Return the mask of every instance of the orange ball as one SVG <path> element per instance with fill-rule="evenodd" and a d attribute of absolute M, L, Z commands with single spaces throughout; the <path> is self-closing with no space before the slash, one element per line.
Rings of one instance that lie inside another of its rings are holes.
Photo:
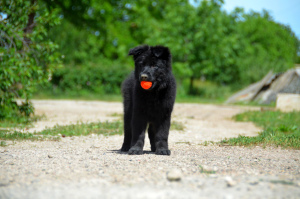
<path fill-rule="evenodd" d="M 141 87 L 146 90 L 152 87 L 152 82 L 148 81 L 141 81 Z"/>

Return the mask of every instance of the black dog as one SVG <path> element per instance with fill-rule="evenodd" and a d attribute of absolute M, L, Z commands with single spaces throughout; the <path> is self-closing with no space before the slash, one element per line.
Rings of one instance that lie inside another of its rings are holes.
<path fill-rule="evenodd" d="M 159 155 L 170 155 L 170 151 L 168 148 L 168 137 L 171 119 L 171 115 L 176 95 L 176 84 L 175 79 L 172 73 L 171 62 L 171 53 L 167 47 L 159 46 L 152 47 L 152 46 L 145 45 L 143 46 L 139 46 L 130 50 L 128 55 L 133 55 L 135 63 L 135 69 L 127 79 L 122 83 L 122 91 L 124 102 L 124 140 L 121 151 L 129 151 L 128 154 L 142 154 L 144 145 L 145 133 L 148 124 L 149 124 L 148 131 L 151 147 L 151 151 Z M 141 81 L 145 81 L 152 82 L 152 86 L 147 90 L 142 88 Z"/>

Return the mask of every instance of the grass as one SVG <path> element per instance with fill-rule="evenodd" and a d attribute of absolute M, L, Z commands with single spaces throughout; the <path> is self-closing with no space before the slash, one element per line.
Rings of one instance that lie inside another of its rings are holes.
<path fill-rule="evenodd" d="M 4 147 L 7 146 L 6 142 L 5 141 L 1 141 L 0 143 L 0 147 Z"/>
<path fill-rule="evenodd" d="M 114 122 L 110 122 L 106 121 L 107 122 L 102 122 L 84 123 L 80 123 L 64 126 L 62 126 L 58 125 L 53 128 L 46 129 L 39 133 L 39 134 L 44 135 L 59 135 L 59 134 L 63 136 L 86 136 L 92 134 L 101 134 L 106 136 L 119 134 L 123 134 L 123 123 L 119 121 Z"/>
<path fill-rule="evenodd" d="M 9 119 L 0 120 L 0 131 L 3 131 L 2 128 L 23 128 L 32 126 L 32 123 L 42 119 L 46 117 L 44 115 L 40 116 L 36 116 L 36 115 L 28 117 L 26 117 L 19 115 L 15 115 L 15 116 Z"/>
<path fill-rule="evenodd" d="M 270 182 L 274 184 L 290 185 L 296 185 L 297 186 L 294 182 L 282 180 L 271 180 Z"/>
<path fill-rule="evenodd" d="M 252 101 L 250 102 L 238 102 L 234 103 L 234 105 L 247 106 L 257 106 L 263 108 L 261 109 L 275 108 L 276 106 L 276 102 L 272 102 L 268 104 L 261 104 L 257 101 Z"/>
<path fill-rule="evenodd" d="M 22 140 L 41 141 L 45 140 L 58 141 L 63 137 L 80 136 L 86 136 L 92 134 L 101 134 L 106 136 L 118 134 L 123 134 L 123 124 L 119 121 L 115 122 L 97 122 L 85 124 L 86 123 L 81 123 L 64 126 L 58 125 L 53 128 L 48 128 L 40 132 L 32 133 L 24 133 L 16 131 L 12 132 L 5 131 L 0 131 L 0 146 L 6 146 L 5 140 L 19 141 Z"/>
<path fill-rule="evenodd" d="M 258 136 L 252 137 L 244 136 L 240 136 L 236 138 L 231 138 L 222 140 L 220 144 L 225 144 L 241 146 L 241 145 L 246 146 L 260 145 L 264 147 L 269 146 L 278 146 L 286 148 L 300 149 L 300 112 L 294 112 L 285 113 L 278 111 L 263 111 L 265 112 L 257 111 L 251 111 L 236 115 L 234 118 L 237 121 L 249 121 L 253 122 L 264 129 Z"/>
<path fill-rule="evenodd" d="M 123 134 L 123 125 L 122 118 L 123 114 L 114 113 L 109 116 L 120 118 L 115 122 L 104 122 L 84 123 L 80 123 L 64 126 L 58 125 L 52 128 L 48 128 L 40 132 L 30 133 L 25 133 L 14 129 L 17 128 L 22 129 L 27 128 L 32 126 L 32 123 L 38 121 L 46 116 L 38 116 L 24 117 L 20 116 L 12 117 L 9 119 L 4 120 L 0 120 L 0 146 L 7 146 L 5 140 L 10 140 L 14 141 L 27 140 L 35 141 L 44 140 L 48 140 L 57 141 L 61 139 L 61 137 L 74 136 L 86 136 L 92 134 L 101 134 L 106 136 L 111 135 L 119 134 Z M 184 130 L 184 126 L 181 122 L 173 121 L 171 125 L 171 130 Z"/>
<path fill-rule="evenodd" d="M 205 169 L 203 166 L 199 165 L 200 172 L 206 174 L 215 174 L 216 172 L 217 171 Z"/>
<path fill-rule="evenodd" d="M 0 139 L 2 140 L 1 142 L 1 146 L 5 146 L 6 145 L 4 140 L 10 140 L 15 141 L 26 140 L 37 141 L 48 140 L 57 141 L 61 138 L 58 136 L 45 136 L 38 133 L 24 133 L 17 131 L 13 131 L 15 132 L 0 132 Z"/>
<path fill-rule="evenodd" d="M 97 134 L 97 135 L 101 134 L 107 136 L 114 135 L 118 134 L 119 135 L 123 134 L 123 122 L 119 121 L 111 122 L 104 122 L 82 123 L 73 124 L 64 126 L 58 125 L 52 128 L 48 128 L 40 132 L 32 133 L 25 133 L 17 131 L 10 132 L 7 130 L 0 130 L 0 146 L 6 146 L 5 140 L 20 141 L 20 140 L 43 141 L 43 140 L 58 141 L 63 137 L 80 136 L 86 136 L 92 134 Z M 174 121 L 171 126 L 171 129 L 178 130 L 183 130 L 184 126 L 182 123 Z"/>
<path fill-rule="evenodd" d="M 176 121 L 172 121 L 171 123 L 170 130 L 174 130 L 183 131 L 185 128 L 184 124 L 181 122 Z"/>

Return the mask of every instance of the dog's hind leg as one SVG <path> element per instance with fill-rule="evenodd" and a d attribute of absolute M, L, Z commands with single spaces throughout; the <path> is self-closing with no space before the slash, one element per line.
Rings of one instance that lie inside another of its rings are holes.
<path fill-rule="evenodd" d="M 132 115 L 130 111 L 128 111 L 124 113 L 124 139 L 123 144 L 121 150 L 125 152 L 129 150 L 131 146 L 132 134 L 132 130 L 131 125 Z"/>

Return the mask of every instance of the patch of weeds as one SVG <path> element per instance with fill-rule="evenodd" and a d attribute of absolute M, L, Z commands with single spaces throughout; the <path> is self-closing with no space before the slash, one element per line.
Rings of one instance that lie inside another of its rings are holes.
<path fill-rule="evenodd" d="M 176 121 L 172 121 L 171 123 L 170 130 L 174 130 L 183 131 L 185 128 L 184 124 L 181 122 Z"/>
<path fill-rule="evenodd" d="M 107 115 L 111 117 L 116 117 L 123 118 L 123 114 L 121 113 L 114 113 Z"/>
<path fill-rule="evenodd" d="M 63 135 L 63 137 L 72 136 L 86 136 L 92 134 L 102 134 L 106 136 L 119 134 L 123 134 L 123 123 L 119 121 L 114 122 L 104 122 L 84 123 L 80 123 L 63 126 L 58 125 L 52 128 L 46 129 L 40 132 L 30 133 L 26 133 L 16 131 L 12 132 L 0 132 L 0 140 L 7 140 L 20 141 L 22 140 L 41 141 L 47 140 L 52 141 L 59 141 Z M 1 146 L 5 146 L 5 141 L 1 141 Z"/>
<path fill-rule="evenodd" d="M 261 107 L 262 111 L 263 110 L 273 109 L 276 105 L 276 103 L 274 102 L 272 102 L 268 104 L 262 104 L 257 101 L 252 101 L 250 102 L 238 102 L 234 103 L 234 105 L 247 106 L 254 106 Z"/>
<path fill-rule="evenodd" d="M 213 141 L 205 141 L 202 143 L 198 145 L 200 145 L 207 146 L 217 144 Z"/>
<path fill-rule="evenodd" d="M 36 122 L 40 120 L 45 118 L 45 115 L 39 116 L 41 115 L 35 115 L 28 117 L 27 117 L 20 115 L 15 115 L 15 116 L 1 120 L 0 121 L 0 127 L 5 128 L 20 128 L 31 127 L 33 122 Z M 1 132 L 3 130 L 2 128 Z"/>
<path fill-rule="evenodd" d="M 216 172 L 216 171 L 208 169 L 207 169 L 204 167 L 200 165 L 199 166 L 200 172 L 206 174 L 215 174 Z"/>
<path fill-rule="evenodd" d="M 296 185 L 294 182 L 282 180 L 271 180 L 270 182 L 274 184 L 291 185 Z"/>
<path fill-rule="evenodd" d="M 280 146 L 286 148 L 300 149 L 300 112 L 293 112 L 285 113 L 278 111 L 266 111 L 262 112 L 258 111 L 249 111 L 235 116 L 234 119 L 238 121 L 252 121 L 257 125 L 264 128 L 263 132 L 260 132 L 258 136 L 252 137 L 239 135 L 237 138 L 228 138 L 221 141 L 220 144 L 225 144 L 242 146 L 260 145 L 264 147 L 269 146 Z"/>
<path fill-rule="evenodd" d="M 0 132 L 0 139 L 3 140 L 8 140 L 19 141 L 23 140 L 40 141 L 49 140 L 53 141 L 57 141 L 61 138 L 57 136 L 44 136 L 38 133 L 25 133 L 17 131 L 13 131 L 15 132 Z"/>
<path fill-rule="evenodd" d="M 5 141 L 1 141 L 0 143 L 0 147 L 4 147 L 8 145 L 7 144 Z"/>
<path fill-rule="evenodd" d="M 191 145 L 191 143 L 189 142 L 175 142 L 175 144 L 186 144 Z"/>
<path fill-rule="evenodd" d="M 39 134 L 44 135 L 50 135 L 54 136 L 60 134 L 66 136 L 86 136 L 92 134 L 102 134 L 106 136 L 120 134 L 118 135 L 123 134 L 123 123 L 119 121 L 111 122 L 105 121 L 107 122 L 102 122 L 84 123 L 70 124 L 72 125 L 62 126 L 58 125 L 53 128 L 46 129 L 39 133 Z"/>

